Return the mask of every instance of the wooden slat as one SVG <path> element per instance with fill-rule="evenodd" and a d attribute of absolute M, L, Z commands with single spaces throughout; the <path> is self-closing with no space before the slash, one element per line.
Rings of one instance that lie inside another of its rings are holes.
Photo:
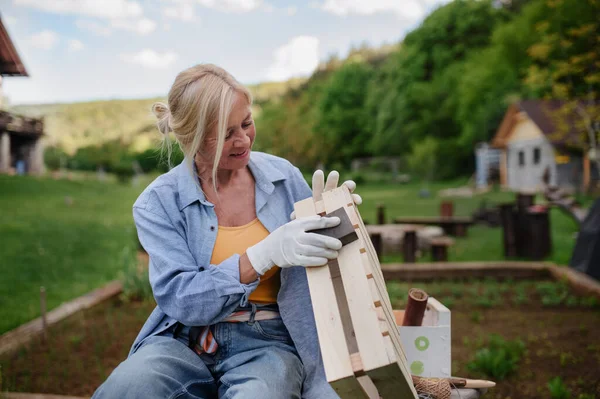
<path fill-rule="evenodd" d="M 312 267 L 306 269 L 315 320 L 317 328 L 320 347 L 327 379 L 330 382 L 338 381 L 338 389 L 344 389 L 347 385 L 351 389 L 355 388 L 351 381 L 341 381 L 350 377 L 355 380 L 350 360 L 350 354 L 347 346 L 341 317 L 336 298 L 329 267 Z M 314 203 L 312 197 L 294 204 L 297 217 L 304 217 L 316 215 Z"/>
<path fill-rule="evenodd" d="M 360 261 L 360 250 L 365 247 L 360 239 L 344 246 L 339 252 L 337 260 L 343 283 L 351 319 L 364 369 L 369 370 L 382 367 L 388 364 L 388 357 L 383 342 L 376 312 L 368 282 L 362 265 Z M 323 192 L 323 200 L 327 213 L 331 212 L 343 206 L 347 201 L 341 190 L 331 190 Z"/>

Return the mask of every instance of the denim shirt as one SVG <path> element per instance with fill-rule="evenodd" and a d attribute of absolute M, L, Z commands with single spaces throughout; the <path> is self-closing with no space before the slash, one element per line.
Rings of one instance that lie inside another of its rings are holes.
<path fill-rule="evenodd" d="M 157 306 L 143 326 L 130 351 L 130 356 L 137 350 L 144 339 L 162 332 L 176 322 L 191 326 L 204 326 L 218 323 L 240 306 L 246 306 L 249 296 L 258 285 L 258 280 L 248 284 L 240 283 L 239 255 L 235 254 L 218 265 L 210 264 L 218 229 L 218 223 L 213 203 L 208 202 L 196 183 L 192 172 L 185 161 L 167 173 L 160 176 L 145 189 L 133 205 L 133 214 L 140 242 L 150 256 L 149 276 Z M 277 299 L 281 316 L 292 338 L 305 370 L 302 398 L 339 398 L 325 378 L 305 269 L 299 266 L 282 269 L 280 274 L 281 284 Z M 255 201 L 257 217 L 270 233 L 288 221 L 294 203 L 311 196 L 312 192 L 299 170 L 286 160 L 265 153 L 251 152 L 249 168 L 255 180 Z"/>

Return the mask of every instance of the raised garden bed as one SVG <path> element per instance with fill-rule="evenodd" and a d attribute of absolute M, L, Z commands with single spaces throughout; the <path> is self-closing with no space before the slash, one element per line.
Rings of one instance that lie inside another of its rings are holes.
<path fill-rule="evenodd" d="M 395 308 L 403 308 L 405 295 L 410 287 L 418 286 L 437 298 L 452 310 L 452 374 L 476 378 L 485 376 L 480 371 L 469 366 L 478 349 L 488 346 L 491 334 L 496 334 L 509 341 L 522 342 L 524 352 L 514 371 L 502 380 L 492 377 L 499 384 L 484 397 L 495 398 L 516 397 L 539 398 L 551 398 L 548 382 L 557 376 L 574 398 L 588 399 L 600 394 L 600 346 L 597 342 L 597 335 L 600 331 L 600 310 L 596 297 L 576 296 L 567 284 L 542 277 L 536 280 L 522 280 L 468 279 L 431 282 L 388 282 L 388 288 Z M 38 338 L 17 351 L 0 358 L 2 370 L 2 390 L 88 396 L 124 358 L 139 329 L 154 306 L 151 302 L 137 302 L 123 303 L 116 297 L 99 305 L 76 314 L 50 328 L 48 341 L 44 343 Z"/>

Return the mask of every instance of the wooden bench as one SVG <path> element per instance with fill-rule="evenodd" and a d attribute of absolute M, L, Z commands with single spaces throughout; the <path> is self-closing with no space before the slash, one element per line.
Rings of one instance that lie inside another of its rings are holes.
<path fill-rule="evenodd" d="M 467 234 L 467 230 L 474 222 L 472 218 L 466 217 L 455 217 L 402 217 L 393 219 L 395 224 L 431 225 L 440 226 L 446 234 L 458 237 L 465 237 Z"/>

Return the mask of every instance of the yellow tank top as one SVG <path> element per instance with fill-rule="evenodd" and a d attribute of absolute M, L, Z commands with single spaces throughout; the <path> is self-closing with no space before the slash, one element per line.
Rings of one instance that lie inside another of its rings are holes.
<path fill-rule="evenodd" d="M 219 226 L 215 244 L 211 259 L 211 264 L 218 264 L 235 254 L 243 254 L 247 248 L 257 243 L 267 237 L 270 232 L 256 219 L 246 225 L 233 227 L 227 227 Z M 261 278 L 258 286 L 255 290 L 249 297 L 249 301 L 257 303 L 275 303 L 280 286 L 280 268 L 275 266 L 264 274 Z"/>

